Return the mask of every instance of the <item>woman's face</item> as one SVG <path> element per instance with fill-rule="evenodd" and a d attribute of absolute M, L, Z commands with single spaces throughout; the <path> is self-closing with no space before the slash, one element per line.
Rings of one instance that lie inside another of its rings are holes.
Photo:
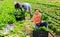
<path fill-rule="evenodd" d="M 36 9 L 35 14 L 38 14 L 39 12 L 39 10 L 37 10 Z"/>

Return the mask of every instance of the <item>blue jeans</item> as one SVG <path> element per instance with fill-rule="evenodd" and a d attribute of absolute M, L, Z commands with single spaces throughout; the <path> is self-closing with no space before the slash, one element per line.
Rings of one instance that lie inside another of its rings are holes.
<path fill-rule="evenodd" d="M 48 23 L 46 22 L 41 22 L 40 25 L 36 24 L 35 27 L 35 28 L 44 27 L 42 26 L 48 27 Z"/>
<path fill-rule="evenodd" d="M 35 27 L 35 28 L 39 28 L 36 24 Z"/>
<path fill-rule="evenodd" d="M 46 22 L 41 22 L 40 27 L 44 26 L 47 27 L 48 27 L 48 23 Z"/>

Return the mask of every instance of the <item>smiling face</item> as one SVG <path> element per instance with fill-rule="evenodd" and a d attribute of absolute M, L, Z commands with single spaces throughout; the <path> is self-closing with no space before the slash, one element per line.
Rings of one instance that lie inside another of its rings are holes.
<path fill-rule="evenodd" d="M 38 14 L 39 12 L 39 10 L 37 8 L 35 11 L 35 14 Z"/>

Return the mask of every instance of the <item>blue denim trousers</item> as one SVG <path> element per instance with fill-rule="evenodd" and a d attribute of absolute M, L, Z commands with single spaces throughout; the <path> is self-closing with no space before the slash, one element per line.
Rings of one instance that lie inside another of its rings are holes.
<path fill-rule="evenodd" d="M 46 22 L 41 22 L 40 25 L 37 25 L 36 23 L 35 28 L 43 27 L 42 26 L 48 27 L 48 23 Z"/>

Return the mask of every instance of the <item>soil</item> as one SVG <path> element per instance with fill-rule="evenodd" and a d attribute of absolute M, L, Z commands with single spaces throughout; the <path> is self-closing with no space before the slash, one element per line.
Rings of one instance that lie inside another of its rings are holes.
<path fill-rule="evenodd" d="M 56 37 L 60 37 L 60 35 L 56 35 Z"/>

